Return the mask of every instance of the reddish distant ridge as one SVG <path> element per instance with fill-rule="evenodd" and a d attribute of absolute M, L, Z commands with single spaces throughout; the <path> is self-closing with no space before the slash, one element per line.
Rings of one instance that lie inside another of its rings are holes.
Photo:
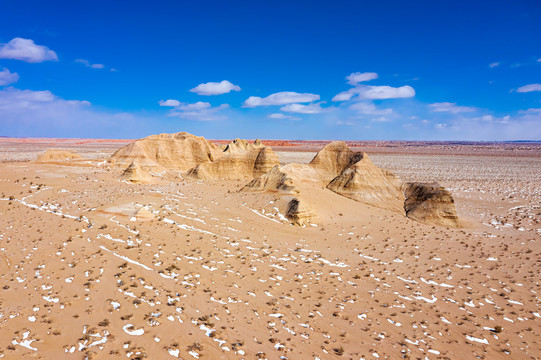
<path fill-rule="evenodd" d="M 370 154 L 408 154 L 427 155 L 510 156 L 541 157 L 541 142 L 482 142 L 460 141 L 387 141 L 365 140 L 345 141 L 350 147 L 357 151 L 364 151 Z M 58 148 L 71 149 L 75 151 L 82 151 L 89 150 L 103 152 L 111 152 L 135 140 L 132 139 L 107 139 L 73 138 L 60 138 L 0 137 L 0 152 L 17 152 L 40 151 L 49 148 Z M 262 141 L 263 145 L 271 146 L 276 151 L 315 152 L 333 140 L 289 140 L 267 139 Z M 210 139 L 214 144 L 221 145 L 228 144 L 233 139 Z"/>

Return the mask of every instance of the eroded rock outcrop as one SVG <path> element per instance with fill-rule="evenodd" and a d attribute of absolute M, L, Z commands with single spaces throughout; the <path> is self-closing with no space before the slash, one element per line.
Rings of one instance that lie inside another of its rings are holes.
<path fill-rule="evenodd" d="M 223 156 L 223 152 L 214 144 L 202 137 L 200 137 L 184 132 L 180 133 L 153 135 L 137 140 L 119 149 L 110 157 L 109 162 L 113 165 L 127 166 L 135 162 L 144 169 L 185 171 L 200 164 L 213 161 Z"/>
<path fill-rule="evenodd" d="M 436 183 L 425 183 L 413 182 L 404 184 L 405 201 L 404 206 L 407 217 L 425 223 L 432 224 L 455 227 L 459 226 L 454 200 L 448 190 Z"/>
<path fill-rule="evenodd" d="M 298 194 L 299 191 L 295 187 L 293 180 L 286 172 L 282 171 L 281 166 L 275 165 L 269 172 L 258 177 L 253 179 L 253 180 L 243 187 L 242 191 L 262 191 L 281 192 L 287 194 Z"/>
<path fill-rule="evenodd" d="M 56 149 L 48 149 L 35 160 L 38 162 L 50 162 L 63 161 L 72 160 L 83 159 L 83 157 L 76 153 L 68 150 Z"/>
<path fill-rule="evenodd" d="M 355 157 L 360 159 L 352 165 L 346 168 L 335 178 L 327 185 L 327 188 L 341 195 L 366 204 L 395 211 L 404 214 L 404 195 L 401 188 L 401 180 L 391 172 L 380 168 L 373 164 L 365 153 L 358 153 Z"/>
<path fill-rule="evenodd" d="M 244 187 L 241 191 L 257 191 L 274 193 L 282 196 L 281 202 L 285 204 L 286 217 L 295 224 L 307 224 L 316 217 L 317 204 L 307 204 L 303 192 L 317 190 L 320 185 L 340 195 L 362 203 L 393 211 L 399 213 L 417 221 L 446 226 L 458 226 L 458 221 L 453 198 L 447 190 L 436 184 L 412 183 L 405 184 L 390 171 L 376 167 L 365 153 L 352 151 L 344 142 L 331 142 L 320 151 L 309 164 L 290 164 L 282 166 L 275 166 L 271 171 L 253 180 Z"/>
<path fill-rule="evenodd" d="M 147 172 L 140 167 L 136 162 L 132 162 L 123 172 L 121 175 L 121 179 L 132 183 L 153 183 L 153 177 Z"/>
<path fill-rule="evenodd" d="M 224 152 L 228 154 L 233 153 L 246 152 L 253 149 L 260 148 L 264 146 L 259 139 L 256 139 L 254 143 L 250 143 L 246 140 L 241 139 L 237 138 L 231 142 L 225 147 Z"/>
<path fill-rule="evenodd" d="M 330 181 L 342 173 L 343 170 L 349 167 L 361 159 L 363 155 L 362 153 L 353 152 L 344 141 L 334 141 L 324 146 L 315 156 L 309 164 L 312 168 L 316 170 L 320 178 L 326 181 Z"/>
<path fill-rule="evenodd" d="M 261 146 L 239 152 L 232 152 L 214 161 L 201 164 L 189 170 L 186 174 L 189 177 L 207 180 L 241 180 L 252 179 L 260 176 L 270 171 L 275 166 L 279 164 L 279 158 L 270 147 Z"/>

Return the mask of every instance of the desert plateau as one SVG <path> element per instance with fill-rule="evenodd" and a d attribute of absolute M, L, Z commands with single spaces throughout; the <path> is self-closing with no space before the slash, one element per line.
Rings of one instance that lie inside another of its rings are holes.
<path fill-rule="evenodd" d="M 0 143 L 0 358 L 80 359 L 378 359 L 535 359 L 541 357 L 540 299 L 541 144 L 535 143 L 372 143 L 260 141 L 211 141 L 186 133 L 153 135 L 136 141 L 1 138 Z"/>

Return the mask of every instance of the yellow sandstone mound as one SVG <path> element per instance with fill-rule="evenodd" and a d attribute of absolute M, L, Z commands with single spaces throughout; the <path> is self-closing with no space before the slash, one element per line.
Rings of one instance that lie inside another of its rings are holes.
<path fill-rule="evenodd" d="M 186 175 L 193 178 L 208 180 L 217 180 L 221 179 L 230 180 L 245 180 L 260 176 L 271 170 L 274 166 L 279 164 L 279 158 L 270 147 L 261 147 L 255 148 L 242 152 L 233 152 L 212 162 L 201 164 L 188 171 Z"/>
<path fill-rule="evenodd" d="M 316 216 L 316 212 L 309 206 L 299 197 L 294 197 L 287 203 L 286 210 L 286 217 L 294 224 L 302 226 L 309 225 L 314 222 Z"/>
<path fill-rule="evenodd" d="M 185 171 L 200 164 L 213 161 L 224 155 L 221 150 L 214 144 L 201 137 L 196 136 L 185 132 L 179 132 L 181 133 L 153 135 L 137 140 L 121 148 L 111 155 L 109 162 L 113 165 L 127 166 L 135 161 L 142 167 L 146 169 Z"/>
<path fill-rule="evenodd" d="M 352 151 L 344 142 L 335 141 L 328 144 L 319 152 L 309 164 L 289 164 L 272 168 L 269 172 L 254 179 L 240 190 L 266 192 L 277 194 L 287 217 L 292 223 L 302 225 L 314 220 L 318 203 L 317 196 L 306 196 L 321 190 L 321 186 L 338 194 L 362 203 L 399 213 L 417 221 L 446 226 L 459 226 L 452 196 L 447 190 L 437 184 L 404 183 L 390 171 L 376 167 L 365 153 Z M 310 204 L 305 200 L 310 197 Z"/>
<path fill-rule="evenodd" d="M 36 161 L 41 162 L 51 162 L 71 160 L 79 159 L 83 159 L 83 157 L 76 153 L 68 150 L 56 149 L 47 149 L 43 154 L 39 155 Z"/>
<path fill-rule="evenodd" d="M 404 195 L 401 188 L 402 183 L 399 178 L 389 171 L 380 168 L 373 164 L 365 153 L 359 153 L 360 160 L 343 170 L 341 174 L 332 180 L 327 186 L 327 188 L 341 195 L 366 204 L 395 211 L 404 214 Z"/>
<path fill-rule="evenodd" d="M 153 177 L 147 172 L 140 167 L 136 162 L 132 162 L 123 172 L 121 175 L 121 179 L 132 183 L 153 183 Z"/>
<path fill-rule="evenodd" d="M 267 173 L 257 178 L 254 178 L 251 182 L 244 186 L 241 190 L 246 191 L 261 191 L 282 192 L 288 194 L 297 194 L 300 192 L 295 187 L 293 180 L 286 172 L 282 171 L 282 167 L 276 165 Z"/>
<path fill-rule="evenodd" d="M 228 154 L 233 153 L 245 152 L 256 148 L 260 148 L 264 146 L 259 139 L 256 139 L 254 143 L 252 144 L 245 140 L 237 138 L 231 142 L 225 147 L 224 152 Z"/>
<path fill-rule="evenodd" d="M 302 179 L 297 176 L 300 174 L 306 173 L 307 165 L 293 164 L 282 166 L 276 165 L 268 172 L 254 179 L 249 183 L 243 187 L 240 191 L 257 192 L 267 192 L 276 195 L 276 204 L 280 210 L 291 223 L 302 226 L 313 223 L 317 216 L 316 211 L 304 201 L 301 195 Z M 308 170 L 312 169 L 308 167 Z"/>
<path fill-rule="evenodd" d="M 415 182 L 405 184 L 404 188 L 405 198 L 405 209 L 407 217 L 424 223 L 455 227 L 459 226 L 454 200 L 448 190 L 436 183 L 419 183 Z"/>
<path fill-rule="evenodd" d="M 154 214 L 150 211 L 149 211 L 147 207 L 143 207 L 136 211 L 134 216 L 136 220 L 140 221 L 151 220 L 155 218 L 155 214 Z"/>
<path fill-rule="evenodd" d="M 326 181 L 330 181 L 342 173 L 342 171 L 355 163 L 361 159 L 363 155 L 352 151 L 344 141 L 334 141 L 324 146 L 315 156 L 309 165 L 316 170 L 319 176 Z"/>

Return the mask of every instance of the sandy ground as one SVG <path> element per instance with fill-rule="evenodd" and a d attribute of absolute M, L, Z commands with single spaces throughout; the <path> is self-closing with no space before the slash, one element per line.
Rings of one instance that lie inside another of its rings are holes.
<path fill-rule="evenodd" d="M 541 259 L 541 158 L 531 157 L 384 153 L 370 156 L 376 164 L 394 171 L 405 180 L 437 180 L 452 190 L 464 228 L 452 229 L 423 225 L 394 213 L 357 203 L 322 188 L 305 195 L 320 204 L 317 226 L 300 228 L 287 223 L 273 207 L 273 195 L 238 192 L 243 182 L 205 183 L 166 177 L 156 185 L 135 185 L 119 181 L 120 169 L 109 170 L 96 154 L 108 154 L 115 145 L 79 151 L 91 160 L 62 165 L 9 162 L 0 163 L 0 357 L 51 359 L 179 358 L 236 359 L 474 359 L 535 359 L 541 357 L 539 278 Z M 279 152 L 281 162 L 310 161 L 311 153 Z M 144 206 L 153 213 L 154 219 L 140 219 L 134 214 Z"/>

